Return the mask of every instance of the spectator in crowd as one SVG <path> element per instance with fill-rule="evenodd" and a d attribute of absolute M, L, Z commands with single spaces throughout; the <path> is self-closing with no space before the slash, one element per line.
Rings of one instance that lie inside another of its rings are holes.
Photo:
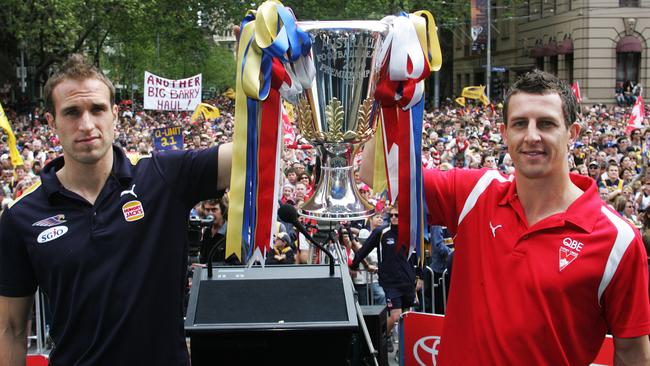
<path fill-rule="evenodd" d="M 615 100 L 619 107 L 624 107 L 627 103 L 624 93 L 623 83 L 621 82 L 617 82 L 615 89 Z"/>
<path fill-rule="evenodd" d="M 275 238 L 273 247 L 267 254 L 266 264 L 274 265 L 277 264 L 295 264 L 294 252 L 291 246 L 291 240 L 288 234 L 284 232 L 277 233 Z"/>
<path fill-rule="evenodd" d="M 398 210 L 394 207 L 389 210 L 390 220 L 390 226 L 380 227 L 373 230 L 361 249 L 357 252 L 350 267 L 354 270 L 358 270 L 360 262 L 374 249 L 378 247 L 381 254 L 378 268 L 379 282 L 386 295 L 386 302 L 389 309 L 389 317 L 387 325 L 388 335 L 392 332 L 394 326 L 400 318 L 401 314 L 415 304 L 415 292 L 421 288 L 423 284 L 421 278 L 414 269 L 413 263 L 408 261 L 409 255 L 409 245 L 397 246 L 397 237 Z"/>
<path fill-rule="evenodd" d="M 215 249 L 215 253 L 213 258 L 213 262 L 220 263 L 226 263 L 225 252 L 225 241 L 227 226 L 227 219 L 228 207 L 223 201 L 216 198 L 201 202 L 202 210 L 205 214 L 213 218 L 213 225 L 204 229 L 201 242 L 200 253 L 200 263 L 206 263 L 210 252 L 211 252 L 216 244 L 219 247 Z"/>

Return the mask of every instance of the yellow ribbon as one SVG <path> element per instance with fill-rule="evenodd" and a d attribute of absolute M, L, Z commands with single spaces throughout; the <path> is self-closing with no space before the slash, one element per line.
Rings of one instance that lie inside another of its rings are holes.
<path fill-rule="evenodd" d="M 409 17 L 414 25 L 427 63 L 431 72 L 440 70 L 442 63 L 442 57 L 440 45 L 437 33 L 437 28 L 434 17 L 429 11 L 421 10 L 410 14 Z"/>
<path fill-rule="evenodd" d="M 255 26 L 253 22 L 248 22 L 241 31 L 237 56 L 236 90 L 235 105 L 235 117 L 232 154 L 232 171 L 230 185 L 230 196 L 228 229 L 226 235 L 226 259 L 233 254 L 241 259 L 243 216 L 246 175 L 245 177 L 247 152 L 246 146 L 247 142 L 247 125 L 248 121 L 247 106 L 247 97 L 244 85 L 248 83 L 248 87 L 253 88 L 256 80 L 249 74 L 254 74 L 255 70 L 251 67 L 246 67 L 242 71 L 242 66 L 244 54 L 254 35 Z M 258 75 L 261 56 L 261 50 L 258 58 L 251 55 L 256 54 L 254 49 L 249 49 L 246 65 L 257 62 L 257 69 Z M 257 88 L 259 91 L 259 79 L 257 79 Z M 251 43 L 250 47 L 255 46 Z"/>

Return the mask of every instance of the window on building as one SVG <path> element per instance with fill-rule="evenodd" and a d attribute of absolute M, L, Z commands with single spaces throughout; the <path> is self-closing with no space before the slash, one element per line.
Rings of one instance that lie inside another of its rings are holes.
<path fill-rule="evenodd" d="M 573 53 L 568 54 L 564 55 L 564 60 L 567 79 L 568 83 L 573 83 L 574 79 L 573 78 Z"/>
<path fill-rule="evenodd" d="M 639 7 L 639 0 L 619 0 L 619 6 L 622 7 Z"/>
<path fill-rule="evenodd" d="M 536 69 L 537 69 L 541 71 L 544 71 L 544 57 L 538 57 L 535 59 Z"/>
<path fill-rule="evenodd" d="M 617 52 L 617 72 L 616 81 L 618 82 L 631 81 L 638 82 L 640 59 L 641 54 L 636 52 Z"/>
<path fill-rule="evenodd" d="M 456 76 L 456 88 L 455 86 L 456 94 L 459 95 L 460 95 L 463 87 L 462 80 L 462 74 L 458 73 Z"/>
<path fill-rule="evenodd" d="M 548 72 L 549 72 L 555 75 L 558 75 L 558 56 L 556 55 L 549 57 L 549 68 Z"/>

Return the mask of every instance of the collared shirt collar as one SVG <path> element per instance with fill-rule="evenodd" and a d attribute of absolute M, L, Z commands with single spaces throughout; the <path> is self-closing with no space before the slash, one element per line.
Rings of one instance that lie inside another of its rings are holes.
<path fill-rule="evenodd" d="M 579 197 L 569 206 L 565 212 L 561 213 L 561 219 L 577 226 L 587 232 L 591 232 L 595 225 L 599 215 L 595 214 L 587 214 L 600 212 L 602 205 L 602 201 L 598 195 L 596 182 L 591 177 L 570 173 L 570 179 L 575 185 L 583 191 L 583 194 Z M 516 189 L 516 179 L 514 179 L 503 198 L 497 203 L 501 206 L 508 204 L 514 207 L 513 202 L 519 200 Z M 516 205 L 520 206 L 519 201 Z"/>
<path fill-rule="evenodd" d="M 60 156 L 48 163 L 42 170 L 40 174 L 43 188 L 49 199 L 55 193 L 59 193 L 63 187 L 56 174 L 65 164 L 64 156 Z M 133 178 L 132 167 L 130 161 L 120 147 L 113 145 L 112 147 L 114 155 L 113 166 L 112 165 L 111 176 L 115 177 L 123 187 L 128 187 Z"/>

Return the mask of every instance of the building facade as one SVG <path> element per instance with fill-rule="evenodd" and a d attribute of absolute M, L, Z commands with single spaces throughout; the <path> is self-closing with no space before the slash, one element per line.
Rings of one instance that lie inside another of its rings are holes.
<path fill-rule="evenodd" d="M 650 83 L 650 55 L 648 51 L 650 36 L 650 0 L 528 0 L 512 8 L 499 2 L 492 1 L 491 53 L 492 79 L 491 96 L 493 100 L 501 99 L 506 89 L 520 74 L 536 69 L 548 71 L 571 83 L 575 81 L 579 83 L 584 104 L 606 103 L 611 104 L 615 102 L 615 87 L 626 82 L 641 83 L 644 87 Z M 464 86 L 486 84 L 486 51 L 473 51 L 469 25 L 465 24 L 454 35 L 454 90 L 458 95 Z"/>

